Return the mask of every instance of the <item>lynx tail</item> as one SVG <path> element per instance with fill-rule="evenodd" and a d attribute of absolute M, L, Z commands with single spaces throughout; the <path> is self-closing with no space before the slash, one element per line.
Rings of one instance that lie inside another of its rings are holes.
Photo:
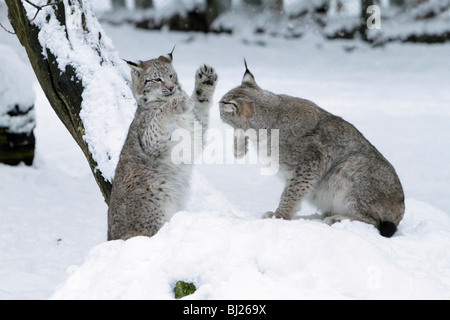
<path fill-rule="evenodd" d="M 386 221 L 385 221 L 381 223 L 379 227 L 380 233 L 383 237 L 391 238 L 396 232 L 397 231 L 397 227 L 394 223 Z"/>

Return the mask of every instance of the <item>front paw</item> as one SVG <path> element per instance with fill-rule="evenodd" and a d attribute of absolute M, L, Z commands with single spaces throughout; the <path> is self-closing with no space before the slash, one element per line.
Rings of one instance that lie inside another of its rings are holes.
<path fill-rule="evenodd" d="M 218 76 L 214 68 L 208 64 L 204 64 L 200 66 L 200 67 L 196 72 L 196 86 L 215 86 L 217 82 L 218 78 Z"/>
<path fill-rule="evenodd" d="M 183 114 L 193 109 L 194 104 L 191 98 L 190 98 L 186 96 L 183 96 L 179 97 L 173 98 L 170 102 L 175 113 L 179 114 Z"/>
<path fill-rule="evenodd" d="M 292 218 L 292 217 L 284 213 L 279 210 L 278 209 L 275 213 L 273 212 L 267 212 L 263 215 L 263 219 L 274 219 L 287 220 L 291 220 Z"/>
<path fill-rule="evenodd" d="M 183 102 L 178 105 L 177 109 L 177 113 L 179 114 L 183 114 L 188 112 L 194 109 L 194 103 L 192 99 L 190 98 L 186 98 Z"/>

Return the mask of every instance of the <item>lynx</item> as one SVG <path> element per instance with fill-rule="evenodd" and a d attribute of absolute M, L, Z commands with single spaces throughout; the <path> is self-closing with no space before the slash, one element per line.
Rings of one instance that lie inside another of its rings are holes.
<path fill-rule="evenodd" d="M 405 206 L 402 186 L 394 168 L 372 144 L 351 124 L 339 117 L 331 114 L 310 101 L 285 95 L 278 95 L 260 88 L 246 65 L 246 71 L 241 85 L 225 94 L 219 104 L 221 119 L 239 131 L 250 129 L 258 130 L 265 129 L 279 129 L 279 168 L 286 182 L 276 213 L 270 212 L 266 213 L 265 218 L 292 219 L 299 209 L 302 201 L 307 200 L 320 211 L 319 217 L 330 225 L 343 219 L 357 220 L 374 225 L 384 237 L 392 237 L 404 215 Z M 248 141 L 236 145 L 235 156 L 242 156 L 246 154 Z M 319 216 L 312 214 L 311 219 Z"/>
<path fill-rule="evenodd" d="M 114 179 L 108 214 L 108 240 L 127 239 L 137 236 L 154 236 L 176 211 L 182 210 L 188 192 L 192 167 L 188 164 L 174 164 L 171 159 L 171 151 L 175 143 L 171 139 L 172 132 L 180 127 L 193 134 L 194 121 L 200 121 L 205 129 L 208 124 L 209 110 L 218 77 L 215 71 L 211 66 L 204 64 L 197 70 L 195 89 L 192 97 L 188 97 L 179 84 L 177 75 L 172 65 L 173 57 L 172 53 L 152 60 L 136 63 L 127 61 L 132 70 L 132 90 L 138 106 L 121 153 Z"/>

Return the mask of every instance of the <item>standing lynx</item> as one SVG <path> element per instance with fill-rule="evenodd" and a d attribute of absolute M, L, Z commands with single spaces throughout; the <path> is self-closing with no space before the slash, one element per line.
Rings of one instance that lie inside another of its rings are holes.
<path fill-rule="evenodd" d="M 170 54 L 151 60 L 137 63 L 127 62 L 132 70 L 132 88 L 138 107 L 128 133 L 115 174 L 108 214 L 108 240 L 127 239 L 137 236 L 153 236 L 174 213 L 183 209 L 189 186 L 192 166 L 188 164 L 175 165 L 172 161 L 171 155 L 175 142 L 171 141 L 172 132 L 180 127 L 194 135 L 194 121 L 201 121 L 205 129 L 208 123 L 209 110 L 218 77 L 213 68 L 205 64 L 197 70 L 195 89 L 191 99 L 182 90 L 172 63 L 173 58 Z"/>
<path fill-rule="evenodd" d="M 389 237 L 394 235 L 405 211 L 403 189 L 394 168 L 370 142 L 352 125 L 341 118 L 328 113 L 310 101 L 285 95 L 277 95 L 262 89 L 258 86 L 253 75 L 247 68 L 241 85 L 227 93 L 220 101 L 220 112 L 222 120 L 236 129 L 269 129 L 279 129 L 279 166 L 287 181 L 276 213 L 269 212 L 265 216 L 290 220 L 300 208 L 301 201 L 306 199 L 318 208 L 326 222 L 330 224 L 346 219 L 362 221 L 373 225 L 378 228 L 382 236 Z M 247 145 L 241 142 L 241 150 L 235 150 L 236 155 L 245 156 Z"/>

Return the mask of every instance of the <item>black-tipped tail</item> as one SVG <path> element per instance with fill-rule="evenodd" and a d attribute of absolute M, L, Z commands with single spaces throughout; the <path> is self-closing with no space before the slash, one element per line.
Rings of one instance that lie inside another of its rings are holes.
<path fill-rule="evenodd" d="M 390 238 L 395 234 L 397 230 L 397 226 L 394 223 L 387 221 L 381 223 L 379 228 L 380 232 L 380 234 L 384 237 Z"/>

